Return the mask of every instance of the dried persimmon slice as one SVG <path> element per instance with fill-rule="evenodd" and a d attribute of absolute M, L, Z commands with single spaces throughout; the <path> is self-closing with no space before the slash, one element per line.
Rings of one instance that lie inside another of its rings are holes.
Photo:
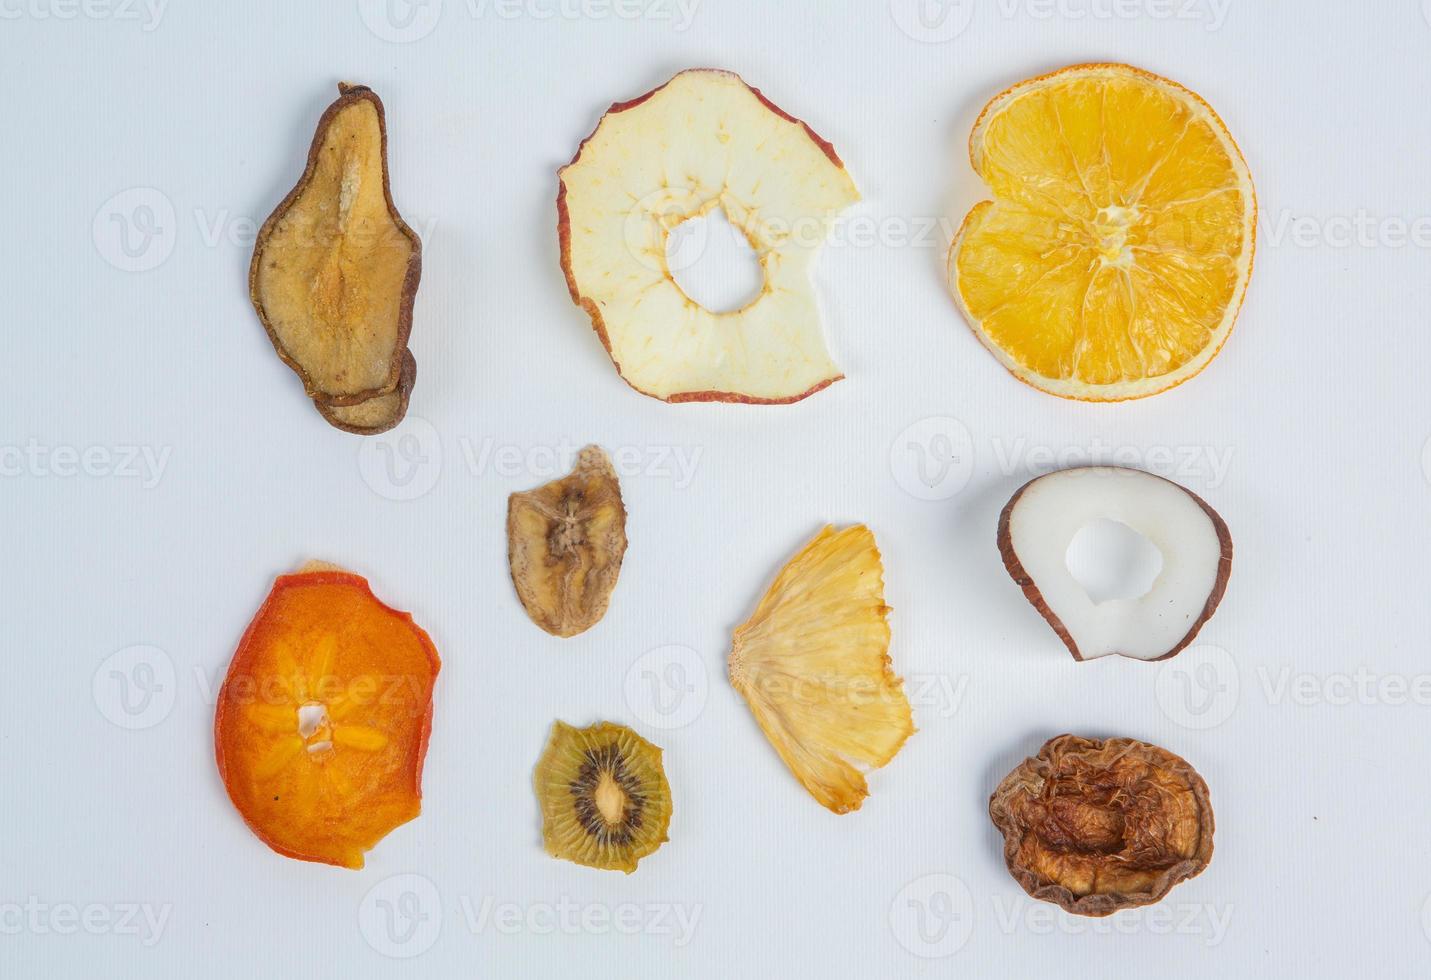
<path fill-rule="evenodd" d="M 219 695 L 215 723 L 216 761 L 230 798 L 253 832 L 274 850 L 289 857 L 356 869 L 364 866 L 364 853 L 395 828 L 419 815 L 422 771 L 431 726 L 432 690 L 441 663 L 431 639 L 408 615 L 377 600 L 364 577 L 327 568 L 279 577 L 241 640 Z"/>

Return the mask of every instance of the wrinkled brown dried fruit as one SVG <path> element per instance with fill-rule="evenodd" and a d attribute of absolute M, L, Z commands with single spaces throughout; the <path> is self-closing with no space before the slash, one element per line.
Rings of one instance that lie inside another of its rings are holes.
<path fill-rule="evenodd" d="M 398 386 L 393 392 L 374 397 L 352 406 L 334 406 L 315 399 L 315 406 L 325 419 L 336 428 L 358 435 L 375 435 L 390 430 L 402 421 L 407 411 L 411 392 L 416 378 L 416 362 L 410 351 L 406 351 Z"/>
<path fill-rule="evenodd" d="M 340 97 L 326 111 L 319 122 L 302 178 L 260 229 L 250 269 L 251 300 L 280 358 L 300 376 L 308 396 L 330 407 L 353 406 L 395 391 L 399 387 L 421 267 L 421 242 L 392 204 L 388 173 L 385 119 L 381 100 L 367 87 L 340 85 Z"/>
<path fill-rule="evenodd" d="M 1173 886 L 1204 871 L 1213 852 L 1214 818 L 1206 783 L 1186 761 L 1156 746 L 1125 737 L 1099 741 L 1063 734 L 1046 742 L 1036 757 L 1025 760 L 1003 780 L 990 800 L 990 816 L 1005 838 L 1004 859 L 1011 874 L 1032 898 L 1057 904 L 1070 913 L 1095 917 L 1160 901 Z"/>
<path fill-rule="evenodd" d="M 627 543 L 625 531 L 626 514 L 616 473 L 606 453 L 597 446 L 583 448 L 572 474 L 536 489 L 510 495 L 507 527 L 511 574 L 518 595 L 531 620 L 553 636 L 572 637 L 588 630 L 603 618 L 619 574 Z"/>

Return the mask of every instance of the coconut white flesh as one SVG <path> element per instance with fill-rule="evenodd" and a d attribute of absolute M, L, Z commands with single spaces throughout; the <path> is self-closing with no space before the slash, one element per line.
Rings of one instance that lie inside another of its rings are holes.
<path fill-rule="evenodd" d="M 1193 495 L 1175 484 L 1143 472 L 1109 467 L 1093 467 L 1056 472 L 1030 483 L 1009 514 L 1008 535 L 1014 553 L 1050 611 L 1069 633 L 1083 660 L 1118 654 L 1151 661 L 1170 653 L 1199 622 L 1218 581 L 1223 546 L 1216 524 Z M 1094 602 L 1067 566 L 1067 552 L 1075 536 L 1086 525 L 1101 518 L 1121 522 L 1147 538 L 1162 554 L 1162 569 L 1144 596 Z"/>

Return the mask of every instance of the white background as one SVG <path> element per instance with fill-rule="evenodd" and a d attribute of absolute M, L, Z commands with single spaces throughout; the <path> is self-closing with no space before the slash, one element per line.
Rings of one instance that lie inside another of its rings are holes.
<path fill-rule="evenodd" d="M 60 0 L 0 0 L 5 385 L 0 414 L 4 653 L 0 663 L 0 972 L 7 976 L 840 977 L 1424 974 L 1431 872 L 1426 783 L 1427 681 L 1427 341 L 1431 24 L 1416 0 L 1362 3 L 1231 0 L 963 0 L 919 30 L 905 4 L 700 1 L 689 24 L 674 6 L 631 21 L 602 5 L 502 7 L 458 0 L 422 7 L 406 36 L 369 3 L 173 3 L 161 13 Z M 1083 60 L 1125 60 L 1185 82 L 1215 105 L 1244 149 L 1261 195 L 1258 264 L 1239 325 L 1221 356 L 1194 382 L 1143 403 L 1098 407 L 1061 401 L 1019 385 L 980 347 L 945 295 L 943 228 L 982 196 L 963 147 L 978 107 L 1019 78 Z M 848 216 L 876 241 L 843 235 L 816 270 L 830 346 L 849 379 L 795 407 L 664 406 L 625 387 L 568 294 L 558 265 L 554 175 L 605 109 L 697 64 L 733 68 L 836 145 L 866 197 Z M 212 760 L 213 689 L 274 576 L 316 556 L 352 567 L 430 631 L 443 656 L 421 817 L 383 840 L 359 874 L 280 858 L 251 836 L 225 796 Z M 298 177 L 315 122 L 340 79 L 372 84 L 388 104 L 394 198 L 426 244 L 412 347 L 421 369 L 407 424 L 368 442 L 325 426 L 271 349 L 246 297 L 252 232 Z M 1197 649 L 1167 666 L 1073 661 L 1005 575 L 993 542 L 998 509 L 1024 479 L 1101 446 L 1183 482 L 1222 511 L 1238 546 L 1230 590 Z M 729 638 L 783 560 L 824 522 L 867 521 L 884 551 L 897 669 L 907 677 L 920 731 L 872 783 L 863 811 L 838 818 L 816 806 L 787 772 L 724 677 Z M 985 803 L 1006 770 L 1061 731 L 1143 737 L 1188 757 L 1209 781 L 1218 819 L 1214 863 L 1162 904 L 1096 926 L 1031 903 L 1004 870 Z M 553 476 L 552 449 L 590 441 L 625 452 L 630 551 L 608 616 L 579 640 L 549 639 L 526 619 L 509 585 L 503 536 L 506 495 Z M 530 772 L 553 720 L 629 722 L 663 747 L 676 804 L 669 842 L 629 878 L 552 860 L 543 853 Z M 910 441 L 958 453 L 933 502 L 916 497 Z M 679 718 L 653 714 L 651 677 L 683 682 Z M 119 927 L 131 903 L 164 920 L 156 934 Z M 698 460 L 691 480 L 670 473 L 663 451 Z M 384 908 L 419 913 L 386 935 Z"/>

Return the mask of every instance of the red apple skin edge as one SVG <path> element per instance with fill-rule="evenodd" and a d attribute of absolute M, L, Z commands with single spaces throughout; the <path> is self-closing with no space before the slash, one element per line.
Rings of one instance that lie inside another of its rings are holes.
<path fill-rule="evenodd" d="M 733 392 L 711 391 L 680 392 L 663 397 L 645 391 L 630 382 L 621 371 L 620 363 L 615 359 L 602 316 L 594 301 L 581 295 L 571 267 L 571 231 L 569 214 L 566 203 L 567 185 L 559 178 L 559 191 L 557 201 L 561 264 L 573 302 L 587 313 L 601 342 L 622 380 L 639 393 L 671 404 L 705 402 L 719 402 L 758 405 L 784 405 L 799 402 L 846 378 L 843 374 L 825 380 L 796 396 L 779 399 L 766 399 Z M 787 113 L 772 102 L 757 88 L 751 86 L 734 73 L 722 69 L 699 68 L 686 70 L 732 75 L 748 88 L 764 106 L 783 119 L 801 125 L 810 138 L 839 169 L 845 169 L 832 144 L 818 135 L 807 123 Z M 645 102 L 669 85 L 669 81 L 630 101 L 613 103 L 602 118 L 634 108 Z M 595 129 L 581 143 L 568 166 L 575 164 L 595 133 Z"/>
<path fill-rule="evenodd" d="M 1147 663 L 1158 663 L 1172 658 L 1189 646 L 1216 610 L 1225 592 L 1230 575 L 1233 553 L 1233 544 L 1228 527 L 1217 511 L 1199 496 L 1181 485 L 1153 474 L 1146 474 L 1176 487 L 1195 501 L 1212 521 L 1220 542 L 1220 556 L 1217 575 L 1201 614 L 1181 640 L 1167 653 L 1160 657 L 1146 660 L 1119 652 L 1112 655 Z M 1012 545 L 1009 525 L 1012 512 L 1025 491 L 1042 477 L 1037 477 L 1022 486 L 1011 498 L 1002 510 L 998 524 L 997 543 L 1005 567 L 1028 601 L 1050 625 L 1066 646 L 1075 660 L 1081 662 L 1085 660 L 1067 629 L 1045 602 L 1041 593 L 1019 560 Z M 1063 472 L 1097 467 L 1075 467 Z"/>

